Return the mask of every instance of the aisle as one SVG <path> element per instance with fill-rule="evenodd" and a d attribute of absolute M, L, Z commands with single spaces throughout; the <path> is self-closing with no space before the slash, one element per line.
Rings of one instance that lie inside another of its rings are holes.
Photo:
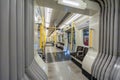
<path fill-rule="evenodd" d="M 70 60 L 70 54 L 66 54 L 61 50 L 55 47 L 51 46 L 47 46 L 46 49 L 46 51 L 47 55 L 46 53 L 47 58 L 46 62 L 49 63 L 55 62 L 66 61 Z"/>
<path fill-rule="evenodd" d="M 65 56 L 60 58 L 62 59 L 57 61 L 55 55 L 54 56 L 55 52 L 55 48 L 51 46 L 52 47 L 48 46 L 50 47 L 46 47 L 46 51 L 47 57 L 48 60 L 47 59 L 48 63 L 48 80 L 88 80 L 82 75 L 81 70 L 81 69 L 74 64 L 70 59 L 69 57 L 69 59 L 65 59 L 66 57 Z M 59 54 L 64 55 L 64 53 L 62 53 L 61 51 L 62 50 L 60 50 L 56 48 L 57 52 L 56 55 Z M 51 59 L 48 58 L 50 55 L 51 57 Z M 67 57 L 69 56 L 68 54 Z M 60 54 L 59 52 L 60 52 L 61 52 Z"/>

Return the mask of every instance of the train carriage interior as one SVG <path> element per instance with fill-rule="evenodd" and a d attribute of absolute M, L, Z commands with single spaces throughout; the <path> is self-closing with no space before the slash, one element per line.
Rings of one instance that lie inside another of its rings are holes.
<path fill-rule="evenodd" d="M 0 0 L 0 80 L 120 80 L 120 27 L 119 23 L 120 19 L 120 0 Z"/>

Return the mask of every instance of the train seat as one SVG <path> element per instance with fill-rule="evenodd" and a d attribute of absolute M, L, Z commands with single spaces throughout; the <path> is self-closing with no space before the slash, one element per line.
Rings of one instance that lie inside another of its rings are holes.
<path fill-rule="evenodd" d="M 76 57 L 79 53 L 83 53 L 84 47 L 80 46 L 77 46 L 77 48 L 76 52 L 72 52 L 70 53 L 72 57 L 73 56 Z"/>
<path fill-rule="evenodd" d="M 82 52 L 78 52 L 77 56 L 75 57 L 81 61 L 83 61 L 84 58 L 88 51 L 88 48 L 86 47 L 84 47 Z"/>
<path fill-rule="evenodd" d="M 56 47 L 62 50 L 64 49 L 64 43 L 61 42 L 57 42 Z"/>

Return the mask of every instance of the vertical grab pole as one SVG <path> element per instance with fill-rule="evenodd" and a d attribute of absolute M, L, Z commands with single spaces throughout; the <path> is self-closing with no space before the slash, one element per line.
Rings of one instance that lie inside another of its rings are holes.
<path fill-rule="evenodd" d="M 57 40 L 57 36 L 56 25 L 55 28 L 55 55 L 56 57 L 56 52 L 57 52 L 56 48 Z"/>
<path fill-rule="evenodd" d="M 74 31 L 73 32 L 74 26 L 74 22 L 72 22 L 71 31 L 71 52 L 73 49 L 73 39 L 74 35 L 73 37 Z"/>
<path fill-rule="evenodd" d="M 40 37 L 39 41 L 40 49 L 42 49 L 43 53 L 45 48 L 46 42 L 46 37 L 44 25 L 44 17 L 42 17 L 42 24 L 40 26 Z"/>
<path fill-rule="evenodd" d="M 89 34 L 90 32 L 89 37 L 89 47 L 93 47 L 93 29 L 90 29 Z"/>

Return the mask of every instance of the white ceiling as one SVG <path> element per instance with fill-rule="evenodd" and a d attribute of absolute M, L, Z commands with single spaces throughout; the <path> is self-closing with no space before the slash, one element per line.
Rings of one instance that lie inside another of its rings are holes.
<path fill-rule="evenodd" d="M 94 15 L 92 14 L 96 13 L 95 9 L 93 10 L 92 11 L 90 7 L 84 10 L 70 7 L 61 5 L 60 6 L 57 2 L 57 0 L 35 0 L 35 5 L 42 6 L 40 9 L 41 15 L 45 16 L 44 15 L 44 7 L 48 7 L 53 9 L 53 11 L 50 24 L 51 27 L 55 27 L 54 26 L 59 24 L 64 17 L 68 12 L 74 13 L 78 13 L 86 15 Z M 49 33 L 53 32 L 54 29 L 50 29 L 49 32 Z M 92 6 L 93 8 L 95 7 L 93 6 Z M 68 17 L 70 16 L 69 14 Z"/>
<path fill-rule="evenodd" d="M 40 6 L 48 7 L 52 8 L 56 10 L 67 12 L 80 13 L 80 14 L 89 15 L 93 15 L 96 11 L 98 8 L 99 7 L 95 5 L 98 5 L 93 2 L 89 0 L 84 0 L 87 4 L 88 2 L 87 7 L 87 9 L 83 10 L 84 9 L 79 9 L 66 6 L 65 6 L 58 4 L 58 1 L 57 3 L 58 0 L 36 0 L 36 4 Z"/>

